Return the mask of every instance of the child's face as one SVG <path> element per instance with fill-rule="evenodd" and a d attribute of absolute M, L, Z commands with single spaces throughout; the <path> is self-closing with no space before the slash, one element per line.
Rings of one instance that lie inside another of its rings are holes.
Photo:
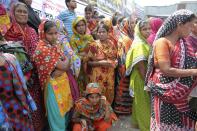
<path fill-rule="evenodd" d="M 92 17 L 93 16 L 93 12 L 89 11 L 87 11 L 86 10 L 85 15 L 86 20 L 90 20 Z"/>
<path fill-rule="evenodd" d="M 108 37 L 108 33 L 106 29 L 105 28 L 101 28 L 101 26 L 98 30 L 97 34 L 98 38 L 102 41 L 106 40 Z"/>
<path fill-rule="evenodd" d="M 56 27 L 54 26 L 50 28 L 45 34 L 46 39 L 49 43 L 54 44 L 57 42 L 58 36 L 58 32 Z"/>
<path fill-rule="evenodd" d="M 89 95 L 88 99 L 92 105 L 97 105 L 99 103 L 100 99 L 101 96 L 98 94 L 92 94 L 90 95 Z"/>
<path fill-rule="evenodd" d="M 85 22 L 81 20 L 82 21 L 79 21 L 76 27 L 77 32 L 82 35 L 84 35 L 86 31 L 86 26 Z"/>

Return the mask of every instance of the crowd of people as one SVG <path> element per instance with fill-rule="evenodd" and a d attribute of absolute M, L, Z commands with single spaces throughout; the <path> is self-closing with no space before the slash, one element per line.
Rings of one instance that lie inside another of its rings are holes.
<path fill-rule="evenodd" d="M 133 15 L 129 17 L 125 17 L 116 12 L 111 18 L 100 16 L 92 5 L 87 5 L 84 11 L 85 16 L 77 16 L 75 12 L 77 5 L 76 0 L 65 0 L 67 9 L 61 12 L 54 20 L 40 19 L 31 6 L 33 0 L 19 0 L 11 4 L 8 11 L 4 4 L 0 4 L 0 130 L 5 131 L 63 131 L 67 130 L 80 131 L 106 131 L 119 121 L 119 116 L 131 116 L 131 127 L 144 131 L 197 131 L 197 24 L 197 16 L 192 12 L 185 9 L 179 10 L 173 13 L 166 19 L 156 18 L 139 19 Z"/>

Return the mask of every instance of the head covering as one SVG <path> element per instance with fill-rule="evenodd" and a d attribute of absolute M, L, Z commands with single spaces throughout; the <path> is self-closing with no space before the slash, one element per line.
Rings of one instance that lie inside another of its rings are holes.
<path fill-rule="evenodd" d="M 64 56 L 62 51 L 60 45 L 56 44 L 55 45 L 51 45 L 42 40 L 44 40 L 45 39 L 44 26 L 46 22 L 46 21 L 47 20 L 43 21 L 39 27 L 39 31 L 40 41 L 39 41 L 35 52 L 33 56 L 33 59 L 37 68 L 39 76 L 39 78 L 42 89 L 44 89 L 45 85 L 49 79 L 50 77 L 50 75 L 54 69 L 56 64 L 58 60 Z"/>
<path fill-rule="evenodd" d="M 86 95 L 93 94 L 100 94 L 101 96 L 101 89 L 98 83 L 89 83 L 86 87 Z"/>
<path fill-rule="evenodd" d="M 106 97 L 105 96 L 101 96 L 100 101 L 96 104 L 98 105 L 92 105 L 92 103 L 86 98 L 82 98 L 77 101 L 76 100 L 75 107 L 75 111 L 79 113 L 84 117 L 84 116 L 89 119 L 94 121 L 95 120 L 100 120 L 104 118 L 105 116 L 106 110 L 109 110 L 111 114 L 112 120 L 112 121 L 117 120 L 117 118 L 113 111 L 113 110 L 110 105 L 106 99 Z M 89 83 L 86 88 L 86 96 L 90 94 L 94 94 L 96 93 L 101 94 L 101 91 L 99 86 L 98 83 Z"/>
<path fill-rule="evenodd" d="M 185 9 L 180 9 L 182 10 L 179 10 L 175 12 L 164 21 L 164 22 L 157 33 L 155 39 L 156 40 L 162 37 L 164 37 L 170 34 L 176 29 L 178 24 L 180 23 L 184 23 L 191 19 L 191 16 L 195 15 L 194 14 L 194 13 L 190 11 Z M 153 70 L 154 64 L 154 46 L 153 44 L 153 49 L 149 58 L 148 67 L 145 83 L 146 86 L 148 82 L 148 80 Z"/>
<path fill-rule="evenodd" d="M 27 52 L 30 56 L 32 56 L 36 47 L 36 46 L 38 39 L 37 33 L 36 33 L 34 29 L 30 27 L 26 24 L 23 29 L 19 24 L 18 24 L 15 18 L 15 12 L 14 14 L 16 8 L 18 5 L 22 5 L 26 7 L 26 8 L 28 7 L 24 4 L 20 2 L 16 2 L 11 10 L 11 16 L 12 24 L 10 28 L 5 35 L 5 39 L 8 41 L 21 41 L 23 42 L 23 46 L 24 46 Z"/>
<path fill-rule="evenodd" d="M 6 10 L 3 4 L 0 4 L 0 33 L 4 36 L 7 31 L 10 27 L 11 25 L 10 19 L 7 12 L 6 11 Z"/>
<path fill-rule="evenodd" d="M 161 26 L 163 22 L 163 20 L 159 18 L 152 18 L 150 19 L 151 33 L 148 39 L 147 39 L 149 44 L 153 45 L 152 44 L 155 38 L 157 32 Z"/>
<path fill-rule="evenodd" d="M 140 22 L 146 22 L 144 21 L 139 21 L 135 27 L 134 41 L 133 42 L 130 49 L 129 50 L 126 57 L 126 75 L 129 76 L 134 68 L 133 67 L 140 61 L 148 61 L 149 54 L 150 48 L 150 47 L 147 42 L 145 38 L 142 35 L 140 29 Z"/>
<path fill-rule="evenodd" d="M 64 24 L 61 20 L 57 19 L 56 18 L 55 22 L 57 29 L 59 33 L 59 39 L 58 39 L 64 52 L 64 56 L 65 55 L 71 60 L 70 64 L 71 62 L 71 69 L 74 76 L 75 74 L 75 77 L 78 77 L 80 70 L 81 65 L 81 61 L 79 57 L 75 54 L 69 43 L 68 39 L 68 35 L 65 29 Z"/>
<path fill-rule="evenodd" d="M 70 40 L 70 44 L 74 51 L 74 52 L 78 54 L 79 52 L 83 52 L 85 50 L 89 43 L 91 43 L 93 41 L 93 37 L 87 33 L 87 29 L 86 32 L 84 35 L 79 34 L 76 29 L 77 24 L 81 21 L 84 21 L 86 25 L 86 29 L 87 28 L 87 24 L 85 18 L 83 17 L 78 17 L 73 21 L 72 26 L 72 28 L 74 33 Z"/>

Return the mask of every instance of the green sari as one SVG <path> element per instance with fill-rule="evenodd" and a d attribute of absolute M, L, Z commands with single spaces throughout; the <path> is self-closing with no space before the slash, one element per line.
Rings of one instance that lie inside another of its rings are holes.
<path fill-rule="evenodd" d="M 130 94 L 134 96 L 132 108 L 132 124 L 137 125 L 138 125 L 141 131 L 149 131 L 150 129 L 150 97 L 148 93 L 144 90 L 144 79 L 142 79 L 138 69 L 136 65 L 140 62 L 143 61 L 144 61 L 146 67 L 147 66 L 148 56 L 149 58 L 150 47 L 146 41 L 146 40 L 141 34 L 139 27 L 139 23 L 138 23 L 135 28 L 135 37 L 131 47 L 128 52 L 126 58 L 126 75 L 129 76 L 130 76 Z"/>

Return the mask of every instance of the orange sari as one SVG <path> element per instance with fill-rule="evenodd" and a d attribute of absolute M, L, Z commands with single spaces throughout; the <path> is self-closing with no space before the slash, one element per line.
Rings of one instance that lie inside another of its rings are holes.
<path fill-rule="evenodd" d="M 106 97 L 111 105 L 114 99 L 114 84 L 115 76 L 114 72 L 115 72 L 114 68 L 110 67 L 102 66 L 103 67 L 99 66 L 96 67 L 92 67 L 91 70 L 88 75 L 89 77 L 89 82 L 97 82 L 103 88 L 102 91 L 102 95 L 106 96 Z M 105 43 L 101 43 L 100 41 L 96 41 L 90 44 L 89 51 L 89 56 L 91 53 L 90 60 L 93 61 L 107 60 L 110 61 L 115 62 L 116 59 L 117 61 L 117 49 L 111 40 L 109 40 Z"/>

